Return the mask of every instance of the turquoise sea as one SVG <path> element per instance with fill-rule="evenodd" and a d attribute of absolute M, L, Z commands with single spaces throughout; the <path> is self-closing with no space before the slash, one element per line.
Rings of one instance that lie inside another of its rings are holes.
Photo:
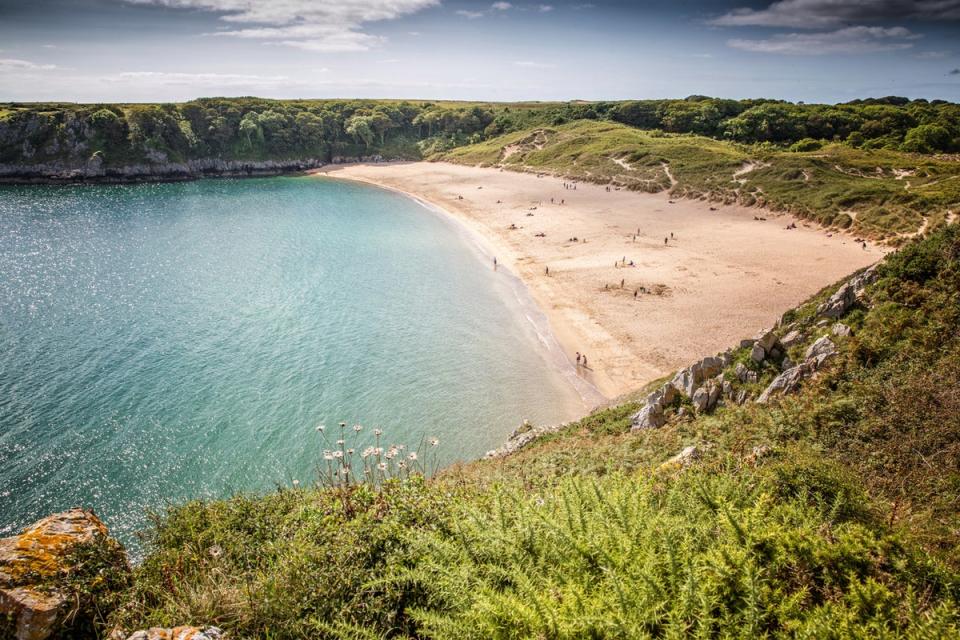
<path fill-rule="evenodd" d="M 123 541 L 131 542 L 149 510 L 192 497 L 219 496 L 313 482 L 323 447 L 315 425 L 363 424 L 361 443 L 379 426 L 387 441 L 414 447 L 425 437 L 437 437 L 440 462 L 475 458 L 500 444 L 525 417 L 536 423 L 556 423 L 582 411 L 582 403 L 538 313 L 512 275 L 491 269 L 490 261 L 458 224 L 402 195 L 367 186 L 321 178 L 279 178 L 113 186 L 0 187 L 0 537 L 52 512 L 79 505 L 93 508 Z"/>

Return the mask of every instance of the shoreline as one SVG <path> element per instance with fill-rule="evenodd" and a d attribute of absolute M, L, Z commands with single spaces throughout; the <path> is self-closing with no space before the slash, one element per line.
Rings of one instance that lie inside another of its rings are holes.
<path fill-rule="evenodd" d="M 675 202 L 668 195 L 616 190 L 588 183 L 577 183 L 576 190 L 565 189 L 563 178 L 445 163 L 410 162 L 332 164 L 309 171 L 307 175 L 360 182 L 398 192 L 458 222 L 522 284 L 544 318 L 566 361 L 578 380 L 596 390 L 605 402 L 617 398 L 704 356 L 711 355 L 760 328 L 772 326 L 781 314 L 828 285 L 882 258 L 886 251 L 872 244 L 863 251 L 846 236 L 830 232 L 789 215 L 753 208 L 679 199 Z M 570 234 L 578 229 L 584 233 L 582 243 L 556 240 L 556 233 Z M 574 351 L 590 356 L 590 369 L 574 366 Z M 720 264 L 707 265 L 713 277 L 702 278 L 705 258 L 715 258 Z M 668 231 L 648 232 L 648 227 L 677 228 L 673 245 Z M 749 243 L 751 234 L 761 234 L 763 241 L 753 248 Z M 798 224 L 793 231 L 782 230 L 788 221 Z M 544 229 L 531 237 L 528 226 Z M 631 258 L 640 249 L 646 259 Z M 745 301 L 754 287 L 758 296 Z M 682 246 L 683 255 L 670 254 Z M 755 278 L 756 287 L 743 282 Z M 619 266 L 623 252 L 628 261 Z"/>
<path fill-rule="evenodd" d="M 545 356 L 577 393 L 583 406 L 577 415 L 571 416 L 569 420 L 577 420 L 609 400 L 596 386 L 577 374 L 577 370 L 566 356 L 566 351 L 554 333 L 549 317 L 537 303 L 525 281 L 508 266 L 498 264 L 496 271 L 504 274 L 515 303 L 519 305 L 518 313 L 522 314 L 536 334 L 541 347 L 546 351 Z M 424 199 L 418 195 L 393 186 L 383 185 L 363 180 L 326 175 L 323 169 L 312 171 L 309 176 L 321 176 L 340 181 L 351 182 L 385 190 L 412 200 L 429 212 L 452 226 L 478 254 L 487 265 L 491 264 L 496 254 L 487 237 L 461 218 L 442 206 Z"/>

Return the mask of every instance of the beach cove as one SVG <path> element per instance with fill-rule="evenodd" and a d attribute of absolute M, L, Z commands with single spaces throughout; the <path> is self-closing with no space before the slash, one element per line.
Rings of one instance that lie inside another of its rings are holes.
<path fill-rule="evenodd" d="M 628 393 L 697 359 L 727 349 L 746 334 L 744 328 L 759 329 L 772 326 L 783 312 L 852 272 L 882 259 L 885 248 L 858 243 L 849 235 L 830 232 L 791 216 L 759 209 L 631 191 L 586 183 L 573 183 L 558 177 L 444 163 L 405 162 L 334 165 L 312 171 L 313 175 L 364 182 L 400 191 L 444 210 L 482 237 L 489 253 L 524 282 L 549 321 L 550 327 L 579 375 L 609 399 Z M 577 352 L 588 356 L 588 367 L 576 367 Z"/>

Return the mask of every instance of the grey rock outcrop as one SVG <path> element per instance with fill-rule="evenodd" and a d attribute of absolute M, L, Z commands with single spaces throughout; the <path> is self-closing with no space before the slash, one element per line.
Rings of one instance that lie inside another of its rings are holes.
<path fill-rule="evenodd" d="M 491 450 L 484 454 L 483 459 L 493 459 L 506 456 L 516 452 L 530 444 L 541 437 L 548 434 L 557 432 L 567 426 L 565 424 L 532 426 L 525 420 L 518 428 L 513 431 L 511 435 L 503 445 L 497 449 Z"/>
<path fill-rule="evenodd" d="M 702 450 L 695 445 L 687 446 L 677 454 L 660 465 L 657 469 L 659 471 L 668 471 L 681 470 L 689 466 L 694 462 L 700 459 L 702 455 Z"/>
<path fill-rule="evenodd" d="M 836 346 L 828 336 L 822 336 L 807 348 L 804 355 L 805 360 L 817 360 L 822 363 L 825 359 L 834 355 L 838 352 Z"/>
<path fill-rule="evenodd" d="M 843 337 L 850 336 L 852 332 L 851 328 L 847 325 L 842 323 L 835 323 L 832 328 L 831 331 L 834 336 Z"/>
<path fill-rule="evenodd" d="M 658 403 L 644 405 L 631 419 L 632 426 L 632 430 L 655 428 L 659 428 L 665 424 L 664 407 Z"/>
<path fill-rule="evenodd" d="M 800 331 L 796 330 L 790 330 L 780 341 L 784 348 L 788 348 L 792 346 L 802 340 L 802 335 Z"/>
<path fill-rule="evenodd" d="M 784 370 L 781 374 L 775 377 L 757 399 L 757 403 L 764 404 L 768 402 L 774 397 L 791 393 L 798 389 L 802 381 L 810 377 L 829 359 L 837 354 L 837 347 L 827 336 L 823 336 L 808 347 L 805 353 L 805 360 L 801 363 Z"/>
<path fill-rule="evenodd" d="M 876 280 L 878 268 L 874 265 L 863 272 L 855 276 L 842 285 L 829 299 L 817 308 L 817 315 L 838 319 L 844 315 L 855 303 L 866 286 Z"/>
<path fill-rule="evenodd" d="M 318 158 L 307 158 L 283 160 L 226 160 L 219 158 L 207 158 L 193 159 L 182 162 L 169 162 L 165 154 L 149 156 L 146 162 L 117 166 L 106 165 L 102 156 L 95 154 L 85 160 L 65 161 L 31 164 L 0 164 L 0 183 L 14 184 L 88 182 L 118 183 L 152 181 L 177 181 L 198 179 L 203 177 L 248 176 L 264 176 L 309 170 L 324 166 L 328 163 Z M 381 156 L 365 156 L 361 157 L 336 157 L 331 160 L 332 165 L 351 162 L 380 162 L 384 160 Z"/>

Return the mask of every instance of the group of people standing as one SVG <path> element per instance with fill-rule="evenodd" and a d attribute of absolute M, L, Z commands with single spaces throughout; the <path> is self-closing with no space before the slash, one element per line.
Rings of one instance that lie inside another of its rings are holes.
<path fill-rule="evenodd" d="M 578 367 L 583 366 L 581 367 L 588 368 L 587 363 L 587 358 L 586 354 L 582 354 L 578 351 L 576 354 L 576 363 Z"/>

